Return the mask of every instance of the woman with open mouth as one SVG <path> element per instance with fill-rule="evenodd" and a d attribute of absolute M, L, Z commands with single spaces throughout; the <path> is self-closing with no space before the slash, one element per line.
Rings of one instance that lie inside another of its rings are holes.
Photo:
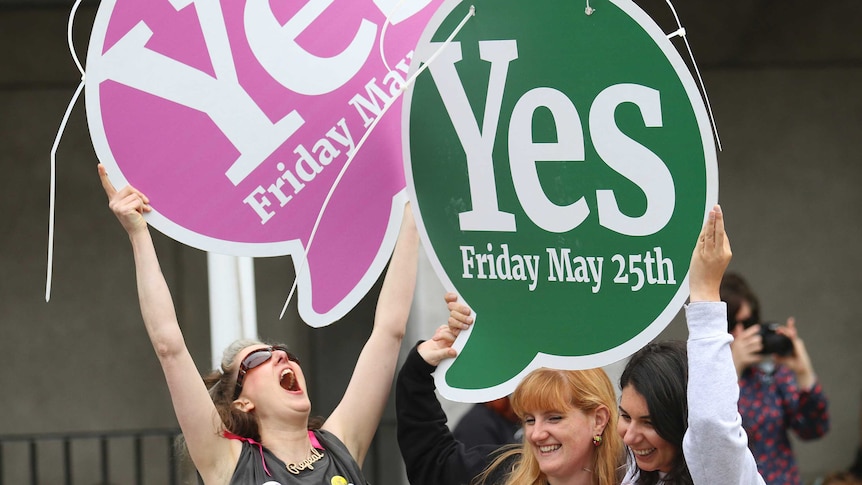
<path fill-rule="evenodd" d="M 239 340 L 226 350 L 221 367 L 203 382 L 184 342 L 168 287 L 162 274 L 144 214 L 151 210 L 147 196 L 129 185 L 117 191 L 108 179 L 105 168 L 99 164 L 99 174 L 111 208 L 128 234 L 133 248 L 141 309 L 144 323 L 164 372 L 177 418 L 193 463 L 206 485 L 294 484 L 317 485 L 367 485 L 360 468 L 374 436 L 388 398 L 415 286 L 418 251 L 418 236 L 409 207 L 405 208 L 401 231 L 379 296 L 373 330 L 360 355 L 342 400 L 323 423 L 309 423 L 311 406 L 303 372 L 298 359 L 286 346 Z"/>

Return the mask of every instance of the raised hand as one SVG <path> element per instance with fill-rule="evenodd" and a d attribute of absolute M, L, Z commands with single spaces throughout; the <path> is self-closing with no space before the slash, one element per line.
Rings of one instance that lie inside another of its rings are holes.
<path fill-rule="evenodd" d="M 690 297 L 690 302 L 703 301 L 720 301 L 720 283 L 725 270 L 730 261 L 732 254 L 729 241 L 725 232 L 723 214 L 719 205 L 715 205 L 710 212 L 693 251 L 689 273 Z"/>
<path fill-rule="evenodd" d="M 435 366 L 439 365 L 442 361 L 449 358 L 453 358 L 457 355 L 457 351 L 451 347 L 455 339 L 455 335 L 451 331 L 448 325 L 440 325 L 432 338 L 421 343 L 417 348 L 418 354 L 429 364 Z"/>
<path fill-rule="evenodd" d="M 787 366 L 797 374 L 797 383 L 801 390 L 809 390 L 815 385 L 816 377 L 811 360 L 808 354 L 803 341 L 799 336 L 796 327 L 794 317 L 788 318 L 786 326 L 776 328 L 776 332 L 789 338 L 793 345 L 793 353 L 788 356 L 774 356 L 775 362 Z"/>
<path fill-rule="evenodd" d="M 744 329 L 742 324 L 737 324 L 732 333 L 734 339 L 731 343 L 731 348 L 733 360 L 737 371 L 737 375 L 740 377 L 744 369 L 751 365 L 761 362 L 764 357 L 761 353 L 763 347 L 762 338 L 760 334 L 760 325 L 756 324 Z"/>
<path fill-rule="evenodd" d="M 467 329 L 473 322 L 472 310 L 467 306 L 459 302 L 457 294 L 450 292 L 443 297 L 447 303 L 447 307 L 450 311 L 450 315 L 448 319 L 448 326 L 452 333 L 456 336 L 463 330 Z"/>
<path fill-rule="evenodd" d="M 445 359 L 457 357 L 457 352 L 452 346 L 458 334 L 463 330 L 468 328 L 473 322 L 472 312 L 469 307 L 459 302 L 457 294 L 450 292 L 443 296 L 450 312 L 447 324 L 437 328 L 433 337 L 419 345 L 417 349 L 419 353 L 428 364 L 436 366 Z"/>
<path fill-rule="evenodd" d="M 103 188 L 109 201 L 109 207 L 129 234 L 131 234 L 141 229 L 145 229 L 147 225 L 145 220 L 143 214 L 153 210 L 149 204 L 149 199 L 140 191 L 129 185 L 117 191 L 109 179 L 105 168 L 102 164 L 98 164 L 98 171 Z"/>

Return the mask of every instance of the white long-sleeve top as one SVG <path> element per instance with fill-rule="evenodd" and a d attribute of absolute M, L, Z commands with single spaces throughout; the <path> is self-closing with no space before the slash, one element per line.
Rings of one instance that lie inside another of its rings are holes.
<path fill-rule="evenodd" d="M 730 345 L 732 338 L 726 329 L 726 305 L 722 302 L 694 302 L 685 307 L 686 319 L 689 331 L 687 346 L 689 372 L 687 389 L 688 407 L 688 427 L 683 439 L 683 453 L 695 485 L 765 485 L 763 478 L 759 475 L 754 458 L 747 445 L 747 437 L 737 405 L 739 394 L 738 381 L 731 354 Z M 627 471 L 622 485 L 635 484 L 638 471 L 632 462 Z"/>

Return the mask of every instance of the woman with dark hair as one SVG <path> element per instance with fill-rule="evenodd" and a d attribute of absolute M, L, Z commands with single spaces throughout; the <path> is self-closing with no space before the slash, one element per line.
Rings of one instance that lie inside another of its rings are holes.
<path fill-rule="evenodd" d="M 632 356 L 621 376 L 620 422 L 617 429 L 629 450 L 629 464 L 623 485 L 712 485 L 756 485 L 765 483 L 757 470 L 737 408 L 739 392 L 730 349 L 731 338 L 726 331 L 726 305 L 720 301 L 719 288 L 722 276 L 731 258 L 731 253 L 720 208 L 716 206 L 710 213 L 693 253 L 689 275 L 690 301 L 685 310 L 689 336 L 687 344 L 669 342 L 649 344 Z"/>
<path fill-rule="evenodd" d="M 372 333 L 363 348 L 341 402 L 318 429 L 309 430 L 310 403 L 304 375 L 297 357 L 284 346 L 251 341 L 236 342 L 227 349 L 221 367 L 205 386 L 185 344 L 167 285 L 163 277 L 144 215 L 151 210 L 147 196 L 129 185 L 117 191 L 109 181 L 104 167 L 99 164 L 99 174 L 111 208 L 128 234 L 133 249 L 141 310 L 145 326 L 165 375 L 176 415 L 192 461 L 207 485 L 258 485 L 267 484 L 296 485 L 367 484 L 360 469 L 386 405 L 414 290 L 417 265 L 418 238 L 409 209 L 405 207 L 404 222 L 379 297 Z"/>
<path fill-rule="evenodd" d="M 828 432 L 830 424 L 827 397 L 816 375 L 811 359 L 797 330 L 794 317 L 788 318 L 785 326 L 772 326 L 761 321 L 759 300 L 744 278 L 740 274 L 729 273 L 724 276 L 721 286 L 721 297 L 728 305 L 728 330 L 733 336 L 731 348 L 740 388 L 739 410 L 742 416 L 760 472 L 771 485 L 798 485 L 802 483 L 790 436 L 791 432 L 803 441 L 816 440 Z"/>
<path fill-rule="evenodd" d="M 658 467 L 654 470 L 646 463 L 667 463 L 663 478 L 667 483 L 691 483 L 682 448 L 682 441 L 687 428 L 688 404 L 686 396 L 686 378 L 687 368 L 685 342 L 676 341 L 650 343 L 632 356 L 620 377 L 620 386 L 622 393 L 620 408 L 620 431 L 624 436 L 632 420 L 632 415 L 639 416 L 644 414 L 644 409 L 637 408 L 635 393 L 641 395 L 652 425 L 653 433 L 642 433 L 639 440 L 627 442 L 631 459 L 641 458 L 640 466 L 643 484 L 654 484 L 660 482 Z M 654 448 L 654 453 L 643 453 Z"/>

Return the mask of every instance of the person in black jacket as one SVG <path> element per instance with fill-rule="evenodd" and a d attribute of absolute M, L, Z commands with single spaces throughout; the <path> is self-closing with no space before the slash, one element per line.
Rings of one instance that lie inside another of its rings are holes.
<path fill-rule="evenodd" d="M 440 326 L 431 340 L 419 342 L 410 352 L 396 380 L 396 409 L 398 424 L 398 441 L 411 485 L 463 485 L 471 483 L 501 484 L 513 477 L 519 483 L 550 483 L 554 477 L 566 478 L 579 477 L 577 483 L 596 485 L 614 485 L 618 483 L 623 461 L 623 443 L 617 432 L 617 407 L 614 389 L 606 373 L 600 369 L 573 371 L 540 368 L 527 375 L 512 395 L 512 407 L 523 424 L 523 444 L 500 447 L 494 445 L 466 446 L 455 438 L 447 426 L 447 418 L 436 396 L 432 373 L 441 361 L 457 354 L 451 346 L 455 335 L 448 326 Z M 471 319 L 469 308 L 456 302 L 454 294 L 447 294 L 447 300 L 454 319 Z"/>
<path fill-rule="evenodd" d="M 397 377 L 396 392 L 397 437 L 410 485 L 466 485 L 485 469 L 499 449 L 499 445 L 488 444 L 468 448 L 461 442 L 456 440 L 447 425 L 447 417 L 436 396 L 433 372 L 443 359 L 455 357 L 456 351 L 450 347 L 454 337 L 446 326 L 441 326 L 431 340 L 417 343 L 410 351 Z"/>
<path fill-rule="evenodd" d="M 473 404 L 465 414 L 461 417 L 453 430 L 453 434 L 457 440 L 463 442 L 468 448 L 485 444 L 491 444 L 499 446 L 520 443 L 522 438 L 521 423 L 519 419 L 512 409 L 509 395 L 495 400 Z"/>

